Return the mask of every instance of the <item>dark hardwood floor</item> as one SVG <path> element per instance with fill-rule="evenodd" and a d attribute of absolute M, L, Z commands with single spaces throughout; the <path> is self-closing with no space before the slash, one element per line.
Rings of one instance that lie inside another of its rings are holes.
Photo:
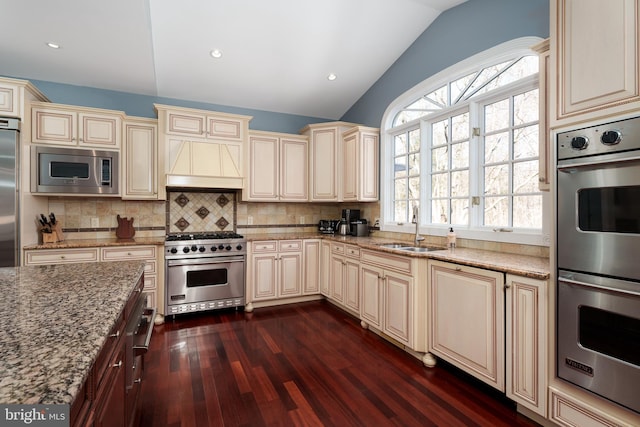
<path fill-rule="evenodd" d="M 371 332 L 361 328 L 359 321 L 324 301 L 257 309 L 253 313 L 222 311 L 182 316 L 155 327 L 149 351 L 145 357 L 145 375 L 142 388 L 141 407 L 143 426 L 446 426 L 533 426 L 538 425 L 516 413 L 514 405 L 497 392 L 452 368 L 440 364 L 434 369 L 425 368 L 421 362 Z"/>

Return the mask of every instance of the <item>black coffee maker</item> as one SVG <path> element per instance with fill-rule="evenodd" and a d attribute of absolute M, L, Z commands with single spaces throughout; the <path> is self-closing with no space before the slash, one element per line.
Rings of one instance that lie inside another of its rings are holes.
<path fill-rule="evenodd" d="M 342 219 L 346 220 L 346 222 L 349 226 L 349 234 L 353 234 L 355 227 L 354 223 L 358 222 L 360 219 L 360 209 L 342 209 Z"/>

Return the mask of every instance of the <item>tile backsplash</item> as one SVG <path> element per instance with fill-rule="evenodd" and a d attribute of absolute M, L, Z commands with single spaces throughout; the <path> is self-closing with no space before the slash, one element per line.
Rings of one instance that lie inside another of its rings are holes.
<path fill-rule="evenodd" d="M 167 224 L 169 233 L 188 233 L 222 231 L 236 231 L 236 192 L 207 192 L 175 191 L 167 193 Z"/>

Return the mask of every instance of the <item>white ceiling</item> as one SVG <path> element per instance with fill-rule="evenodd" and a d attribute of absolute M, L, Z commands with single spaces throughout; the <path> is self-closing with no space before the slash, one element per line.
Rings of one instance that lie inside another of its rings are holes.
<path fill-rule="evenodd" d="M 11 76 L 171 98 L 333 119 L 340 118 L 435 19 L 441 12 L 467 0 L 106 0 L 2 0 L 3 21 L 0 25 L 0 75 Z M 223 57 L 217 60 L 208 55 L 213 48 L 223 50 Z M 57 50 L 47 47 L 49 40 L 63 46 Z M 328 73 L 336 73 L 337 79 L 331 83 L 327 78 Z"/>

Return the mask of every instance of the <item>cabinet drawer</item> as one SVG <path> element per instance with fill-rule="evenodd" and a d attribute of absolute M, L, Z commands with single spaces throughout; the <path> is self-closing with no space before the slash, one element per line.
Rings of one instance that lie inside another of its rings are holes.
<path fill-rule="evenodd" d="M 157 277 L 154 275 L 147 275 L 145 271 L 144 280 L 144 286 L 143 290 L 144 292 L 151 291 L 155 291 L 156 289 Z"/>
<path fill-rule="evenodd" d="M 98 262 L 98 252 L 97 248 L 88 248 L 86 249 L 62 249 L 58 250 L 54 249 L 48 249 L 28 251 L 25 252 L 25 265 L 56 264 L 61 263 Z"/>
<path fill-rule="evenodd" d="M 116 323 L 109 333 L 103 346 L 96 359 L 95 365 L 96 383 L 96 388 L 100 388 L 102 380 L 106 377 L 105 372 L 112 363 L 113 358 L 117 348 L 123 338 L 125 327 L 125 323 L 123 313 L 121 313 L 116 322 Z"/>
<path fill-rule="evenodd" d="M 101 249 L 101 257 L 103 261 L 120 261 L 122 260 L 147 259 L 156 261 L 156 246 L 128 246 L 126 247 L 110 247 Z"/>
<path fill-rule="evenodd" d="M 393 255 L 375 251 L 365 250 L 361 250 L 361 261 L 362 261 L 380 266 L 384 268 L 389 268 L 406 273 L 411 273 L 412 267 L 412 258 L 400 255 Z"/>
<path fill-rule="evenodd" d="M 270 252 L 275 251 L 277 250 L 278 242 L 274 240 L 275 241 L 267 241 L 253 242 L 251 243 L 251 247 L 253 252 Z"/>
<path fill-rule="evenodd" d="M 345 255 L 349 257 L 355 258 L 359 258 L 360 256 L 360 248 L 356 246 L 350 245 L 345 245 Z"/>
<path fill-rule="evenodd" d="M 344 244 L 336 243 L 331 243 L 331 250 L 332 254 L 334 254 L 343 255 L 345 252 L 345 246 Z"/>
<path fill-rule="evenodd" d="M 294 251 L 301 251 L 302 249 L 302 241 L 300 240 L 281 240 L 283 241 L 279 241 L 279 252 Z"/>

